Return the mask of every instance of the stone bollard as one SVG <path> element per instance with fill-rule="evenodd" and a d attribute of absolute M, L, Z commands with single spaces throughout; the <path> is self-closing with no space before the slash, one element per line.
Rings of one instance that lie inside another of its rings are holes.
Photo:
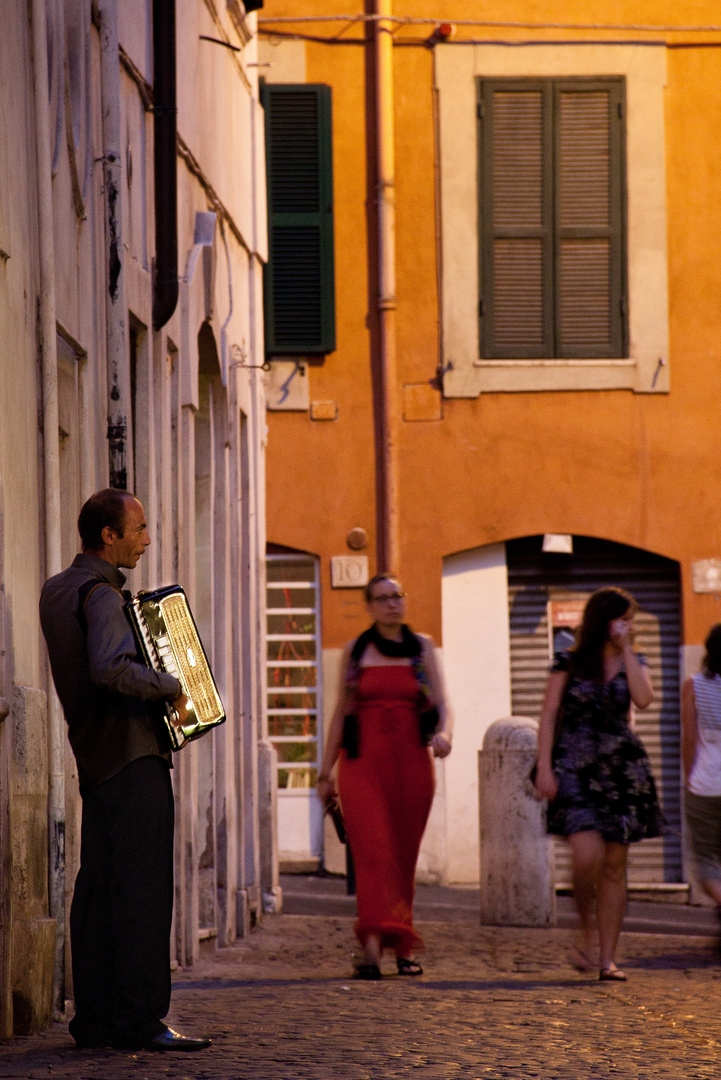
<path fill-rule="evenodd" d="M 479 757 L 480 853 L 480 895 L 481 923 L 488 925 L 551 926 L 556 925 L 556 908 L 553 840 L 545 832 L 545 802 L 535 798 L 528 775 L 535 761 L 537 742 L 537 721 L 522 717 L 511 717 L 498 720 L 487 730 Z"/>

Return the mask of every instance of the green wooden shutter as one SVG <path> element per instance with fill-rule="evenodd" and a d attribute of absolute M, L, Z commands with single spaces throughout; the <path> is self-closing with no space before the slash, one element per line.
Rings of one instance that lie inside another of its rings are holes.
<path fill-rule="evenodd" d="M 481 355 L 491 358 L 587 358 L 623 356 L 626 350 L 625 315 L 624 169 L 623 140 L 623 79 L 523 80 L 519 79 L 479 80 L 480 324 Z"/>
<path fill-rule="evenodd" d="M 269 258 L 265 271 L 265 319 L 266 351 L 270 354 L 325 354 L 335 349 L 335 320 L 333 220 L 331 97 L 330 86 L 303 84 L 299 85 L 266 85 L 263 92 L 266 121 L 266 153 L 268 197 Z"/>

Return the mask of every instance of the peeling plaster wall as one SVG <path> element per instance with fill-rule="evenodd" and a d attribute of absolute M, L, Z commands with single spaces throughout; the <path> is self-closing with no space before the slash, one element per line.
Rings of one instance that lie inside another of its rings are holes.
<path fill-rule="evenodd" d="M 206 323 L 221 357 L 210 419 L 208 597 L 206 646 L 216 669 L 227 715 L 226 726 L 176 758 L 174 776 L 178 810 L 176 935 L 172 947 L 179 963 L 192 963 L 203 949 L 228 944 L 262 917 L 264 892 L 279 906 L 273 777 L 264 755 L 262 617 L 265 534 L 263 497 L 265 417 L 262 379 L 254 368 L 263 362 L 260 275 L 266 251 L 264 165 L 258 142 L 258 88 L 252 16 L 241 39 L 225 7 L 197 0 L 177 5 L 178 125 L 184 150 L 177 155 L 179 274 L 185 276 L 198 213 L 218 213 L 212 246 L 198 259 L 192 280 L 181 283 L 178 308 L 163 331 L 152 332 L 154 229 L 153 119 L 145 83 L 153 83 L 151 0 L 117 0 L 121 51 L 129 59 L 120 70 L 120 183 L 115 196 L 120 221 L 112 281 L 107 281 L 100 40 L 87 3 L 78 7 L 87 21 L 67 38 L 69 65 L 78 76 L 65 93 L 63 64 L 55 66 L 50 98 L 54 167 L 52 186 L 58 335 L 60 430 L 46 435 L 60 440 L 63 565 L 80 549 L 75 524 L 80 504 L 109 482 L 106 289 L 123 286 L 126 311 L 120 375 L 131 386 L 131 326 L 137 343 L 133 356 L 135 476 L 127 478 L 144 500 L 154 545 L 128 584 L 133 590 L 181 581 L 193 601 L 195 590 L 195 425 L 198 406 L 198 333 Z M 37 315 L 39 281 L 34 96 L 28 9 L 9 4 L 0 38 L 0 469 L 0 615 L 6 652 L 0 659 L 0 696 L 12 700 L 12 711 L 2 728 L 2 744 L 13 748 L 0 800 L 1 909 L 25 927 L 16 937 L 28 970 L 48 974 L 40 954 L 55 933 L 48 925 L 48 826 L 47 669 L 36 608 L 45 572 L 42 452 L 43 442 Z M 74 759 L 65 746 L 65 874 L 67 915 L 79 861 L 81 808 Z M 12 1033 L 12 936 L 3 920 L 0 943 L 0 1037 Z M 29 1025 L 46 1022 L 24 992 L 15 995 Z M 63 998 L 73 997 L 66 922 Z M 200 40 L 198 35 L 221 36 L 244 50 L 240 54 Z M 58 5 L 48 5 L 51 30 L 57 31 Z"/>

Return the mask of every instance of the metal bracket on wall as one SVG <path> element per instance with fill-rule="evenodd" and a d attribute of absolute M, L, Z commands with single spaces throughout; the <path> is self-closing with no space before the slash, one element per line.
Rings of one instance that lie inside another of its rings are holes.
<path fill-rule="evenodd" d="M 429 384 L 435 389 L 443 393 L 443 381 L 445 374 L 454 369 L 452 361 L 449 361 L 444 364 L 439 363 L 434 377 L 429 380 Z"/>
<path fill-rule="evenodd" d="M 267 372 L 271 370 L 271 363 L 267 360 L 259 365 L 246 363 L 247 355 L 242 347 L 236 344 L 231 345 L 232 366 L 240 367 L 246 370 L 262 370 Z"/>

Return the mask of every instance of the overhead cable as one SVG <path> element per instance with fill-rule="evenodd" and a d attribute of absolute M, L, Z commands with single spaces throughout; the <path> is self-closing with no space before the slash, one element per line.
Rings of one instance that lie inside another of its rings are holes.
<path fill-rule="evenodd" d="M 575 31 L 580 30 L 652 32 L 650 33 L 721 33 L 721 24 L 688 26 L 653 25 L 647 24 L 572 23 L 520 21 L 503 21 L 460 19 L 453 17 L 420 17 L 393 15 L 384 16 L 385 20 L 405 25 L 435 25 L 439 23 L 448 22 L 458 26 L 471 26 L 504 29 L 510 28 L 539 30 L 546 29 Z M 351 14 L 320 15 L 306 16 L 263 16 L 258 18 L 258 25 L 290 23 L 350 22 L 375 22 L 381 17 L 371 12 Z"/>

